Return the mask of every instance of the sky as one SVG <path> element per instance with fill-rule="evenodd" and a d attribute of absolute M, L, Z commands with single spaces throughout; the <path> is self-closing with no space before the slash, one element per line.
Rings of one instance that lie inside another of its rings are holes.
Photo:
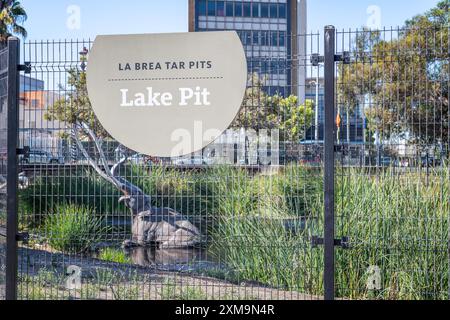
<path fill-rule="evenodd" d="M 44 0 L 20 0 L 27 11 L 29 17 L 25 24 L 29 34 L 27 40 L 94 39 L 96 35 L 101 34 L 162 33 L 169 32 L 186 32 L 188 28 L 188 0 Z M 408 19 L 431 8 L 437 4 L 439 0 L 308 0 L 308 30 L 314 32 L 322 30 L 325 25 L 333 25 L 340 29 L 354 29 L 366 25 L 380 27 L 395 27 L 400 26 Z"/>

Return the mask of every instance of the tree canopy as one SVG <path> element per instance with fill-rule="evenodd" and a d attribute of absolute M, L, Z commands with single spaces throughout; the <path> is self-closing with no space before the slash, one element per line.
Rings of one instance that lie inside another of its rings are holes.
<path fill-rule="evenodd" d="M 20 2 L 16 0 L 0 0 L 0 42 L 5 42 L 9 36 L 16 35 L 26 37 L 27 35 L 27 30 L 21 25 L 27 20 L 27 15 L 25 10 L 22 6 Z"/>
<path fill-rule="evenodd" d="M 353 63 L 339 66 L 338 101 L 352 111 L 363 100 L 367 101 L 364 110 L 369 130 L 378 132 L 383 140 L 395 137 L 406 137 L 410 142 L 436 144 L 449 142 L 449 26 L 449 10 L 447 1 L 441 1 L 435 8 L 406 22 L 404 27 L 398 30 L 376 31 L 365 29 L 356 33 L 352 48 Z"/>
<path fill-rule="evenodd" d="M 71 129 L 74 125 L 87 124 L 99 138 L 107 138 L 111 136 L 107 133 L 96 118 L 89 99 L 87 87 L 87 78 L 85 69 L 83 66 L 81 69 L 77 68 L 72 68 L 67 71 L 68 73 L 67 87 L 60 88 L 68 93 L 49 107 L 45 115 L 46 120 L 53 121 L 57 120 L 65 123 Z M 83 54 L 80 58 L 82 64 L 85 65 L 87 61 L 87 56 Z"/>
<path fill-rule="evenodd" d="M 256 74 L 251 75 L 250 84 L 246 91 L 240 112 L 231 127 L 238 128 L 254 129 L 257 132 L 262 129 L 280 129 L 280 138 L 285 141 L 297 142 L 304 137 L 307 130 L 311 127 L 314 114 L 313 108 L 314 104 L 311 100 L 307 100 L 301 105 L 297 96 L 292 95 L 285 97 L 278 94 L 271 96 L 266 93 L 264 86 L 265 80 Z"/>

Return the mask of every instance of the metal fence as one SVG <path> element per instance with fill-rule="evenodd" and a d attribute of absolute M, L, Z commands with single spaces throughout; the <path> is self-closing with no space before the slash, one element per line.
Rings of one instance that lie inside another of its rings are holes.
<path fill-rule="evenodd" d="M 306 52 L 280 54 L 279 48 L 261 45 L 261 39 L 243 39 L 249 61 L 249 83 L 241 111 L 230 130 L 205 150 L 188 158 L 160 159 L 133 154 L 108 137 L 94 117 L 89 123 L 94 133 L 75 140 L 71 118 L 87 105 L 80 103 L 86 95 L 84 77 L 92 41 L 44 41 L 23 43 L 22 61 L 31 62 L 31 73 L 21 77 L 19 145 L 25 155 L 19 156 L 21 175 L 19 181 L 19 224 L 21 232 L 30 233 L 29 242 L 19 244 L 18 299 L 290 299 L 294 300 L 346 298 L 357 299 L 449 299 L 448 221 L 449 217 L 449 56 L 448 29 L 406 29 L 339 31 L 327 26 L 324 34 L 291 35 L 282 40 L 292 45 L 304 40 Z M 110 171 L 150 198 L 153 214 L 166 219 L 174 214 L 177 218 L 164 230 L 178 231 L 182 223 L 196 238 L 185 247 L 166 248 L 168 242 L 154 235 L 144 234 L 158 239 L 157 246 L 129 246 L 131 240 L 142 236 L 129 209 L 118 199 L 123 195 L 104 176 Z M 125 155 L 129 156 L 125 164 L 119 161 Z"/>
<path fill-rule="evenodd" d="M 336 187 L 336 235 L 349 238 L 348 250 L 336 252 L 336 296 L 354 298 L 361 297 L 391 299 L 449 299 L 449 293 L 449 160 L 449 29 L 445 27 L 429 29 L 386 29 L 378 31 L 338 31 L 336 37 L 337 52 L 349 52 L 348 59 L 336 65 L 337 82 L 336 112 L 343 118 L 361 114 L 354 126 L 342 125 L 336 134 L 336 155 L 337 164 L 335 169 Z M 365 272 L 369 272 L 369 278 L 375 282 L 368 287 L 366 283 L 357 281 Z M 360 168 L 353 166 L 351 158 L 355 155 L 364 160 Z M 349 141 L 352 132 L 362 140 L 360 145 L 352 145 Z"/>
<path fill-rule="evenodd" d="M 5 288 L 6 272 L 6 191 L 7 167 L 6 163 L 7 139 L 7 93 L 7 58 L 6 56 L 8 52 L 6 48 L 2 48 L 0 52 L 0 59 L 1 63 L 0 70 L 0 130 L 0 174 L 0 237 L 0 298 L 1 300 L 5 299 L 6 287 Z"/>
<path fill-rule="evenodd" d="M 15 38 L 10 38 L 7 42 L 0 45 L 0 159 L 0 256 L 0 297 L 4 299 L 13 299 L 16 297 L 17 269 L 17 241 L 19 237 L 17 225 L 18 221 L 17 211 L 17 190 L 18 174 L 17 151 L 18 114 L 17 103 L 19 84 L 19 41 Z"/>

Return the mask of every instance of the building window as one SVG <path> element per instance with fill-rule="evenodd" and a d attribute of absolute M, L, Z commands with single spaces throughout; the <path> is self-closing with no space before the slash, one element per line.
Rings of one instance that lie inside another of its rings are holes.
<path fill-rule="evenodd" d="M 208 16 L 216 16 L 216 2 L 214 1 L 208 1 Z"/>
<path fill-rule="evenodd" d="M 243 11 L 242 4 L 243 6 L 242 2 L 235 2 L 235 9 L 234 7 L 235 12 L 235 16 L 238 17 L 242 17 L 243 15 Z"/>
<path fill-rule="evenodd" d="M 253 2 L 252 5 L 252 16 L 256 18 L 260 17 L 259 10 L 259 3 L 257 3 Z"/>
<path fill-rule="evenodd" d="M 267 3 L 261 3 L 261 17 L 264 18 L 268 18 L 269 16 L 269 4 Z"/>
<path fill-rule="evenodd" d="M 35 99 L 32 99 L 31 102 L 31 108 L 35 109 L 38 108 L 39 104 L 39 100 Z"/>
<path fill-rule="evenodd" d="M 268 34 L 267 31 L 262 31 L 261 34 L 261 46 L 268 46 L 269 44 L 268 38 Z"/>
<path fill-rule="evenodd" d="M 226 16 L 229 17 L 233 17 L 234 15 L 234 6 L 233 2 L 228 1 L 227 3 L 226 1 Z"/>
<path fill-rule="evenodd" d="M 265 75 L 268 74 L 269 71 L 268 62 L 267 60 L 263 60 L 261 63 L 261 73 Z"/>
<path fill-rule="evenodd" d="M 236 31 L 238 35 L 241 40 L 241 41 L 243 45 L 247 44 L 245 42 L 245 31 L 240 31 L 236 30 Z"/>
<path fill-rule="evenodd" d="M 247 31 L 236 31 L 238 34 L 240 38 L 243 45 L 247 45 L 246 32 Z"/>
<path fill-rule="evenodd" d="M 284 19 L 287 17 L 287 8 L 286 4 L 280 4 L 279 7 L 279 18 Z"/>
<path fill-rule="evenodd" d="M 286 45 L 286 34 L 284 32 L 280 32 L 279 37 L 279 46 L 281 47 L 285 47 Z"/>
<path fill-rule="evenodd" d="M 270 18 L 278 18 L 278 5 L 276 4 L 270 4 Z"/>
<path fill-rule="evenodd" d="M 253 31 L 253 45 L 259 45 L 260 41 L 259 43 L 259 32 L 257 31 Z"/>
<path fill-rule="evenodd" d="M 243 31 L 239 32 L 241 40 L 244 46 L 245 45 L 251 45 L 251 32 L 249 31 Z"/>
<path fill-rule="evenodd" d="M 224 1 L 217 1 L 217 16 L 218 16 L 222 17 L 225 16 L 225 5 Z"/>
<path fill-rule="evenodd" d="M 252 40 L 253 42 L 252 36 L 253 38 L 252 33 L 252 31 L 247 31 L 247 43 L 248 45 L 252 45 Z"/>
<path fill-rule="evenodd" d="M 272 74 L 277 74 L 278 72 L 278 64 L 276 60 L 271 60 L 270 63 L 270 68 L 269 73 Z"/>
<path fill-rule="evenodd" d="M 206 0 L 200 0 L 198 4 L 199 15 L 202 16 L 206 16 Z"/>
<path fill-rule="evenodd" d="M 278 39 L 277 32 L 271 32 L 271 46 L 278 46 L 278 41 L 277 41 Z"/>
<path fill-rule="evenodd" d="M 244 17 L 251 17 L 251 3 L 247 2 L 246 1 L 243 5 L 243 9 Z"/>

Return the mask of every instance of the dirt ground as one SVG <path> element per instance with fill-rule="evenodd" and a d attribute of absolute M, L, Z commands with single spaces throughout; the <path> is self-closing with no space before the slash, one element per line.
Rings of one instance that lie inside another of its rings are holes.
<path fill-rule="evenodd" d="M 155 300 L 294 300 L 317 300 L 321 298 L 296 292 L 266 287 L 262 285 L 253 283 L 233 283 L 229 281 L 221 280 L 208 276 L 197 275 L 187 272 L 176 272 L 163 270 L 156 266 L 145 267 L 107 262 L 92 258 L 54 253 L 44 250 L 31 249 L 22 247 L 19 251 L 19 298 L 39 300 L 74 299 Z M 76 266 L 81 268 L 81 285 L 72 290 L 68 289 L 69 276 L 66 269 L 70 266 Z"/>

